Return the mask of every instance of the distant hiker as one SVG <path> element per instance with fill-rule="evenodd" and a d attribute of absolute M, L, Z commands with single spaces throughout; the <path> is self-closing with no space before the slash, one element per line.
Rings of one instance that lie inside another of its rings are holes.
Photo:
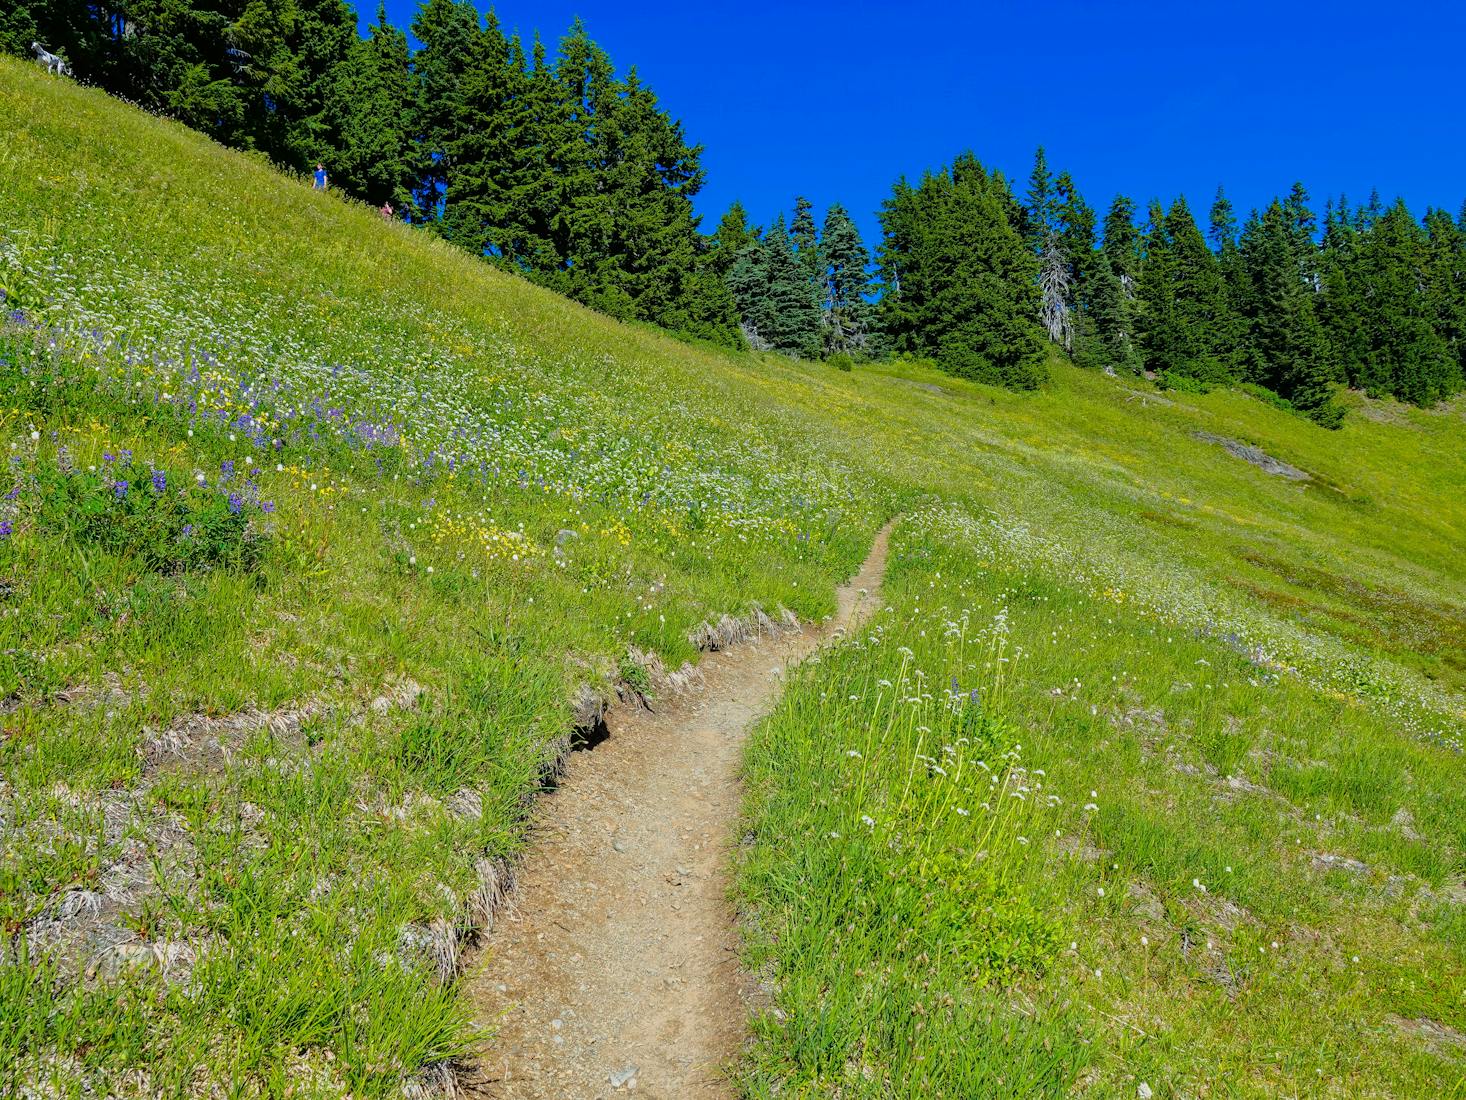
<path fill-rule="evenodd" d="M 324 191 L 327 187 L 328 178 L 327 173 L 322 163 L 318 163 L 314 172 L 313 179 L 313 189 Z"/>
<path fill-rule="evenodd" d="M 392 220 L 394 216 L 394 210 L 389 200 L 384 202 L 380 209 L 380 213 L 384 220 Z"/>

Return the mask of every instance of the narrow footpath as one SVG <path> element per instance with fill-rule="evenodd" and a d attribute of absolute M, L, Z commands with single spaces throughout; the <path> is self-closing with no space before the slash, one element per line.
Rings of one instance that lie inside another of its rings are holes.
<path fill-rule="evenodd" d="M 661 1100 L 714 1100 L 732 1095 L 724 1073 L 744 1039 L 751 984 L 739 968 L 736 920 L 729 896 L 733 836 L 741 806 L 740 763 L 745 735 L 777 699 L 784 671 L 841 630 L 852 629 L 874 610 L 886 560 L 889 528 L 880 532 L 860 573 L 838 592 L 838 613 L 820 626 L 749 642 L 703 658 L 701 686 L 655 703 L 656 712 L 621 705 L 607 717 L 611 736 L 592 750 L 575 753 L 561 785 L 539 803 L 535 834 L 517 878 L 517 893 L 499 917 L 467 979 L 477 1023 L 493 1033 L 480 1052 L 477 1080 L 467 1083 L 472 1095 L 499 1100 L 592 1100 L 629 1094 Z"/>

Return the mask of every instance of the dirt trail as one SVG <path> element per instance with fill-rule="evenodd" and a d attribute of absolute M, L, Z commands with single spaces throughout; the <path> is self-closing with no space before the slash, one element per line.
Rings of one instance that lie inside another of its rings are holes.
<path fill-rule="evenodd" d="M 658 703 L 655 713 L 624 705 L 607 716 L 612 736 L 591 751 L 575 753 L 561 787 L 540 802 L 536 832 L 520 872 L 513 906 L 501 914 L 468 981 L 478 1023 L 497 1031 L 481 1052 L 473 1096 L 578 1100 L 633 1094 L 662 1100 L 710 1100 L 732 1094 L 723 1072 L 745 1036 L 748 983 L 738 965 L 735 915 L 728 898 L 730 850 L 741 801 L 739 768 L 744 737 L 778 697 L 783 671 L 837 632 L 855 626 L 874 608 L 886 560 L 888 530 L 880 532 L 860 573 L 839 591 L 837 616 L 820 627 L 744 644 L 703 659 L 703 686 Z"/>

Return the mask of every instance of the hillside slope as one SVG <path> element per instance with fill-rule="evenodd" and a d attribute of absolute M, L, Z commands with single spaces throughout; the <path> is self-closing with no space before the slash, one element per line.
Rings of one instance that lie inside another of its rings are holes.
<path fill-rule="evenodd" d="M 91 91 L 0 58 L 0 278 L 10 311 L 0 331 L 0 422 L 14 484 L 0 509 L 1 913 L 9 945 L 0 977 L 0 1073 L 60 1095 L 77 1086 L 179 1095 L 245 1081 L 258 1094 L 391 1095 L 430 1079 L 470 1047 L 473 1026 L 456 988 L 458 949 L 489 917 L 524 832 L 525 802 L 595 693 L 693 658 L 719 618 L 780 610 L 821 617 L 885 520 L 898 514 L 889 611 L 868 634 L 810 669 L 755 740 L 745 890 L 758 927 L 749 958 L 775 967 L 780 998 L 739 1078 L 747 1094 L 966 1095 L 1017 1071 L 993 1051 L 1028 1052 L 1031 1092 L 1134 1095 L 1137 1080 L 1184 1095 L 1436 1095 L 1459 1084 L 1466 1019 L 1466 793 L 1460 754 L 1466 715 L 1466 407 L 1430 411 L 1363 401 L 1334 434 L 1238 394 L 1167 395 L 1058 364 L 1044 392 L 1015 396 L 900 363 L 851 372 L 689 345 L 594 315 L 435 241 Z M 953 679 L 985 710 L 967 739 L 1046 773 L 1064 801 L 1022 843 L 979 850 L 947 795 L 914 798 L 912 761 L 936 721 L 972 722 Z M 835 950 L 853 858 L 870 882 L 902 882 L 899 867 L 962 902 L 949 922 L 906 908 L 932 887 L 887 898 L 917 939 L 880 927 Z M 817 842 L 868 817 L 898 837 L 921 833 L 999 874 L 978 878 L 890 842 L 835 857 Z M 877 718 L 832 703 L 911 676 L 925 670 L 927 719 Z M 1299 481 L 1264 472 L 1217 441 L 1244 441 L 1306 473 Z M 978 1022 L 994 1036 L 972 1060 L 929 1061 Z M 1000 651 L 980 662 L 939 642 L 965 622 Z M 964 916 L 1009 907 L 1024 919 L 988 929 L 976 959 Z M 841 981 L 865 969 L 890 983 Z"/>

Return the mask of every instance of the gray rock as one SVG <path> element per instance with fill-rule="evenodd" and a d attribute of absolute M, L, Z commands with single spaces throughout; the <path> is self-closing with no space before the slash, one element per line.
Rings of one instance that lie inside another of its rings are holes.
<path fill-rule="evenodd" d="M 624 838 L 617 836 L 612 841 L 612 848 L 618 852 L 624 852 L 628 850 L 629 844 Z"/>
<path fill-rule="evenodd" d="M 612 1087 L 618 1089 L 628 1086 L 634 1081 L 639 1071 L 639 1065 L 633 1064 L 610 1074 L 608 1080 Z"/>
<path fill-rule="evenodd" d="M 1215 444 L 1220 446 L 1234 456 L 1258 467 L 1267 473 L 1298 481 L 1306 481 L 1311 480 L 1309 473 L 1274 458 L 1255 446 L 1243 443 L 1237 440 L 1202 431 L 1193 433 L 1198 440 Z"/>
<path fill-rule="evenodd" d="M 1357 874 L 1366 874 L 1369 870 L 1368 866 L 1363 862 L 1353 858 L 1335 854 L 1321 853 L 1314 855 L 1312 861 L 1315 867 L 1324 870 L 1334 869 L 1346 871 Z"/>

